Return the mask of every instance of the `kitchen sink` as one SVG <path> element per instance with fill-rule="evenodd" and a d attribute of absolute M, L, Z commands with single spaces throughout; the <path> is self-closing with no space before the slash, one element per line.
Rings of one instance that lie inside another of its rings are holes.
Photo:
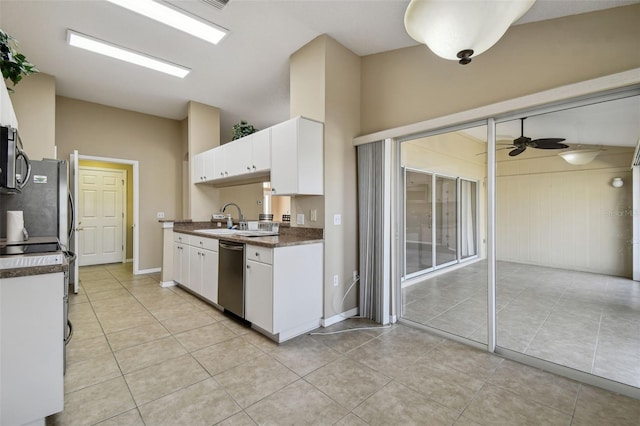
<path fill-rule="evenodd" d="M 229 235 L 233 235 L 245 237 L 252 237 L 275 236 L 279 234 L 276 232 L 264 230 L 249 230 L 227 229 L 200 229 L 193 232 L 196 232 L 211 235 L 216 235 L 220 236 Z"/>

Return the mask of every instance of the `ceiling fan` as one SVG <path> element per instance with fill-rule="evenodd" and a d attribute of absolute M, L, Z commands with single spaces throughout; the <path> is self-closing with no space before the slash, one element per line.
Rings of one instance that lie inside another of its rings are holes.
<path fill-rule="evenodd" d="M 527 147 L 541 149 L 561 149 L 568 148 L 569 146 L 560 142 L 564 141 L 564 138 L 548 138 L 534 139 L 524 136 L 524 122 L 527 117 L 521 118 L 521 136 L 513 140 L 512 145 L 515 148 L 507 154 L 512 157 L 513 157 L 518 155 L 525 151 Z"/>

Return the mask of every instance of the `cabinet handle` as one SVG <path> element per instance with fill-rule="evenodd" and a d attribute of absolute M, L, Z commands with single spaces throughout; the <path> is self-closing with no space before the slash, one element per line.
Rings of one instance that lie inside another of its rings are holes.
<path fill-rule="evenodd" d="M 246 269 L 250 269 L 250 265 L 246 265 Z"/>
<path fill-rule="evenodd" d="M 248 166 L 246 167 L 248 171 L 251 171 L 251 167 Z"/>
<path fill-rule="evenodd" d="M 256 252 L 255 255 L 256 257 L 260 257 L 260 256 L 259 252 Z"/>
<path fill-rule="evenodd" d="M 255 170 L 257 169 L 255 165 L 252 166 L 254 171 Z"/>
<path fill-rule="evenodd" d="M 228 176 L 228 172 L 226 170 L 225 172 L 225 176 Z"/>
<path fill-rule="evenodd" d="M 275 188 L 273 188 L 271 189 L 272 193 L 276 193 L 277 192 Z"/>
<path fill-rule="evenodd" d="M 222 172 L 219 174 L 222 176 L 224 176 L 224 173 Z"/>

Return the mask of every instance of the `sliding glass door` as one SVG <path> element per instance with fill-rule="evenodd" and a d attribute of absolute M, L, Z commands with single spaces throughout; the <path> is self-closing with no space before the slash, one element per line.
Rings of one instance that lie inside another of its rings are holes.
<path fill-rule="evenodd" d="M 409 277 L 421 274 L 432 269 L 434 265 L 432 245 L 433 237 L 433 177 L 431 173 L 405 169 L 405 276 Z"/>

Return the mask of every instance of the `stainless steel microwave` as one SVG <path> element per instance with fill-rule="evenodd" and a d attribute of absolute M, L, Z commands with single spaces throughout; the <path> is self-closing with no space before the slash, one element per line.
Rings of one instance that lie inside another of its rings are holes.
<path fill-rule="evenodd" d="M 27 154 L 23 151 L 22 144 L 17 129 L 10 127 L 0 126 L 0 193 L 12 193 L 19 192 L 27 183 L 29 179 L 31 171 L 31 167 Z"/>

